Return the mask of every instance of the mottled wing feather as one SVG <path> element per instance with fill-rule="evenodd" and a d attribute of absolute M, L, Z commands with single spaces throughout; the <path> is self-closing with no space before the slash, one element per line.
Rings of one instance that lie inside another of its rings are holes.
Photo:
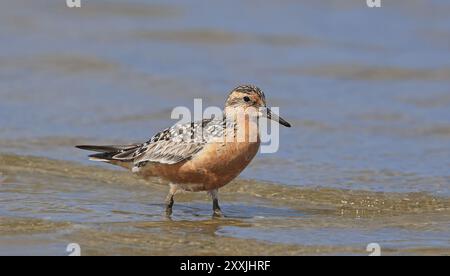
<path fill-rule="evenodd" d="M 90 155 L 91 160 L 108 162 L 112 162 L 116 161 L 128 163 L 133 163 L 135 167 L 140 167 L 149 162 L 165 164 L 175 164 L 192 158 L 197 154 L 209 143 L 213 141 L 217 143 L 217 138 L 224 138 L 226 129 L 236 129 L 235 121 L 206 119 L 198 122 L 194 122 L 186 124 L 177 124 L 172 127 L 158 133 L 145 143 L 139 144 L 111 146 L 103 146 L 87 145 L 77 146 L 77 148 L 100 152 L 96 154 Z"/>
<path fill-rule="evenodd" d="M 186 124 L 178 124 L 171 127 L 158 133 L 147 142 L 143 144 L 138 148 L 123 151 L 114 156 L 114 159 L 126 161 L 132 161 L 136 164 L 148 162 L 154 162 L 164 164 L 175 164 L 189 159 L 202 150 L 207 143 L 216 137 L 221 137 L 224 132 L 224 121 L 214 120 L 209 119 L 198 122 L 194 122 Z"/>
<path fill-rule="evenodd" d="M 161 141 L 159 142 L 153 143 L 148 146 L 146 151 L 134 160 L 135 164 L 143 162 L 155 162 L 165 164 L 175 164 L 183 161 L 189 159 L 202 150 L 205 144 L 206 143 L 180 143 L 173 141 Z"/>

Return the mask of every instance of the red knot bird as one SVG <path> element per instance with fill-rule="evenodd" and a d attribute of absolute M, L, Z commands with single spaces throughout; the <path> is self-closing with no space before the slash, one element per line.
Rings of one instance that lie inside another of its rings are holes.
<path fill-rule="evenodd" d="M 171 215 L 175 192 L 179 190 L 196 192 L 201 191 L 207 191 L 213 200 L 213 214 L 220 217 L 222 213 L 218 202 L 218 189 L 232 181 L 246 168 L 257 153 L 261 143 L 259 131 L 259 117 L 265 117 L 288 127 L 292 127 L 289 123 L 274 113 L 267 107 L 264 93 L 258 87 L 251 85 L 241 85 L 232 90 L 226 101 L 222 119 L 207 119 L 185 124 L 177 124 L 158 133 L 145 143 L 126 145 L 114 145 L 106 146 L 84 145 L 76 146 L 81 149 L 98 152 L 89 156 L 91 160 L 106 162 L 126 168 L 144 178 L 159 177 L 168 181 L 170 188 L 165 202 L 167 215 Z M 245 134 L 239 136 L 240 132 Z"/>

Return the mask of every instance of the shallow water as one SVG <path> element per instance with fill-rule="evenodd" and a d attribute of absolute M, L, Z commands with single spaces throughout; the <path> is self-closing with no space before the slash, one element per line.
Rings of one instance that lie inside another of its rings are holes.
<path fill-rule="evenodd" d="M 95 255 L 100 254 L 149 254 L 153 255 L 206 254 L 256 255 L 261 254 L 287 255 L 304 254 L 368 254 L 365 250 L 367 243 L 379 242 L 385 254 L 448 254 L 450 210 L 450 199 L 422 193 L 403 194 L 356 191 L 332 189 L 298 188 L 254 181 L 237 180 L 222 190 L 223 207 L 227 217 L 211 219 L 210 203 L 205 194 L 185 193 L 178 195 L 173 217 L 168 218 L 164 215 L 164 206 L 160 203 L 166 192 L 165 186 L 157 180 L 146 182 L 123 172 L 79 165 L 75 163 L 38 157 L 21 157 L 13 155 L 1 155 L 0 216 L 0 254 L 39 254 L 64 255 L 68 243 L 79 243 L 83 254 Z"/>
<path fill-rule="evenodd" d="M 375 10 L 366 8 L 363 0 L 329 1 L 283 1 L 282 5 L 267 0 L 255 5 L 253 1 L 218 1 L 207 7 L 203 1 L 86 1 L 81 9 L 67 9 L 62 1 L 8 1 L 0 14 L 0 73 L 0 254 L 65 254 L 65 244 L 78 241 L 86 254 L 366 254 L 365 247 L 369 242 L 379 242 L 386 254 L 450 254 L 449 216 L 450 178 L 450 60 L 449 1 L 395 1 Z M 277 154 L 260 154 L 238 180 L 224 190 L 222 204 L 229 218 L 211 221 L 209 202 L 204 194 L 179 195 L 172 222 L 161 216 L 166 187 L 142 181 L 112 168 L 87 162 L 85 152 L 74 150 L 73 145 L 83 143 L 123 143 L 144 141 L 157 131 L 171 125 L 170 114 L 174 106 L 193 106 L 193 98 L 202 98 L 205 105 L 222 106 L 228 91 L 239 83 L 254 83 L 263 88 L 271 105 L 280 107 L 282 115 L 295 126 L 290 129 L 281 129 L 281 146 Z"/>

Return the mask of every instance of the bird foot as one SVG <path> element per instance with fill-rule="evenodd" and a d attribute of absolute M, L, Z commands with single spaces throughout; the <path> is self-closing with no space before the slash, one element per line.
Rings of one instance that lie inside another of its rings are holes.
<path fill-rule="evenodd" d="M 165 212 L 167 217 L 170 217 L 172 214 L 172 207 L 166 207 Z"/>
<path fill-rule="evenodd" d="M 222 209 L 214 209 L 213 212 L 213 217 L 216 218 L 221 218 L 225 217 L 222 211 L 220 210 Z"/>

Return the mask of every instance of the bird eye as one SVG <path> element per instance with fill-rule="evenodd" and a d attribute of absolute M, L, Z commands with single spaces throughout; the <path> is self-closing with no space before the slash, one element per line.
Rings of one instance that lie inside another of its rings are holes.
<path fill-rule="evenodd" d="M 247 96 L 246 95 L 243 99 L 245 102 L 249 102 L 250 100 L 251 99 Z"/>

